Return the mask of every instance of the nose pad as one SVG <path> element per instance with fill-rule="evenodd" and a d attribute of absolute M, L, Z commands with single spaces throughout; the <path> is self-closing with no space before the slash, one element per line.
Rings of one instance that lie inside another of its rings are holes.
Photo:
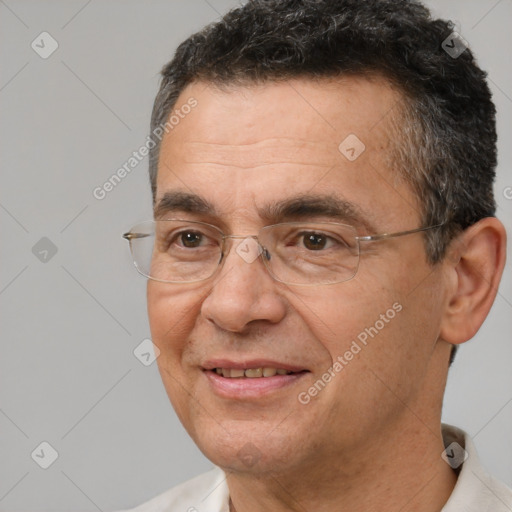
<path fill-rule="evenodd" d="M 271 260 L 271 255 L 267 248 L 260 243 L 259 240 L 256 239 L 259 248 L 258 251 L 261 256 L 264 257 L 267 262 Z M 222 252 L 220 253 L 220 257 L 218 262 L 218 266 L 220 266 L 223 262 L 225 260 L 225 256 L 230 252 L 231 248 L 226 248 L 224 245 Z M 232 237 L 235 238 L 243 238 L 241 237 Z"/>
<path fill-rule="evenodd" d="M 263 246 L 256 239 L 256 241 L 258 245 L 261 250 L 261 254 L 264 255 L 268 262 L 269 261 L 270 261 L 271 256 L 267 249 Z M 225 246 L 220 254 L 220 257 L 218 263 L 219 266 L 223 261 L 225 259 L 225 255 L 229 253 L 231 249 L 229 247 L 226 251 L 226 247 Z"/>

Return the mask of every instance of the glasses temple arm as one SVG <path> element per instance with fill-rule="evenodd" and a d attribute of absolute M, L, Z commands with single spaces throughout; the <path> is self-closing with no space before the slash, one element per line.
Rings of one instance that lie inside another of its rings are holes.
<path fill-rule="evenodd" d="M 151 236 L 150 234 L 142 233 L 135 233 L 130 232 L 123 234 L 122 237 L 129 241 L 133 239 L 143 238 Z"/>
<path fill-rule="evenodd" d="M 424 231 L 440 227 L 446 224 L 444 223 L 436 225 L 404 231 L 391 233 L 387 233 L 357 237 L 356 238 L 360 241 L 375 241 L 397 237 L 415 233 Z"/>

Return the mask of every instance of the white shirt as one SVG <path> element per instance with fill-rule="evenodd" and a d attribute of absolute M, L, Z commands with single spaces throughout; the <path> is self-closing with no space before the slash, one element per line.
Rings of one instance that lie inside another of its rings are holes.
<path fill-rule="evenodd" d="M 502 483 L 486 473 L 480 463 L 473 442 L 465 432 L 455 427 L 443 423 L 442 428 L 444 444 L 447 449 L 445 453 L 453 458 L 459 456 L 461 461 L 464 456 L 464 452 L 457 453 L 458 446 L 454 445 L 450 448 L 452 442 L 458 443 L 467 453 L 466 460 L 462 463 L 456 484 L 449 499 L 440 512 L 512 512 L 512 490 Z M 145 503 L 133 509 L 118 512 L 229 512 L 229 492 L 224 472 L 220 468 L 216 468 L 173 488 Z"/>

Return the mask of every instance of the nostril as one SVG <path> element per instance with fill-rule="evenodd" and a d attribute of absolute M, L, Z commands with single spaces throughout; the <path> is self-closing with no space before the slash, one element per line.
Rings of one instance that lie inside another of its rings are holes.
<path fill-rule="evenodd" d="M 269 260 L 270 262 L 271 257 L 270 253 L 268 251 L 265 247 L 263 247 L 263 251 L 262 251 L 264 255 L 268 262 Z"/>

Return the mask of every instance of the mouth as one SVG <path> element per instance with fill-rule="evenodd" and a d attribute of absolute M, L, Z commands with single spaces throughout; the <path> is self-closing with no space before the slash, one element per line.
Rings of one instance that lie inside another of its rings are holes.
<path fill-rule="evenodd" d="M 281 368 L 269 367 L 260 367 L 256 368 L 214 368 L 213 371 L 225 378 L 266 378 L 273 377 L 276 375 L 288 375 L 300 372 L 295 372 Z"/>
<path fill-rule="evenodd" d="M 288 387 L 300 380 L 310 371 L 303 368 L 273 361 L 255 361 L 240 363 L 224 360 L 208 362 L 202 368 L 214 393 L 224 398 L 237 399 L 260 398 Z"/>

